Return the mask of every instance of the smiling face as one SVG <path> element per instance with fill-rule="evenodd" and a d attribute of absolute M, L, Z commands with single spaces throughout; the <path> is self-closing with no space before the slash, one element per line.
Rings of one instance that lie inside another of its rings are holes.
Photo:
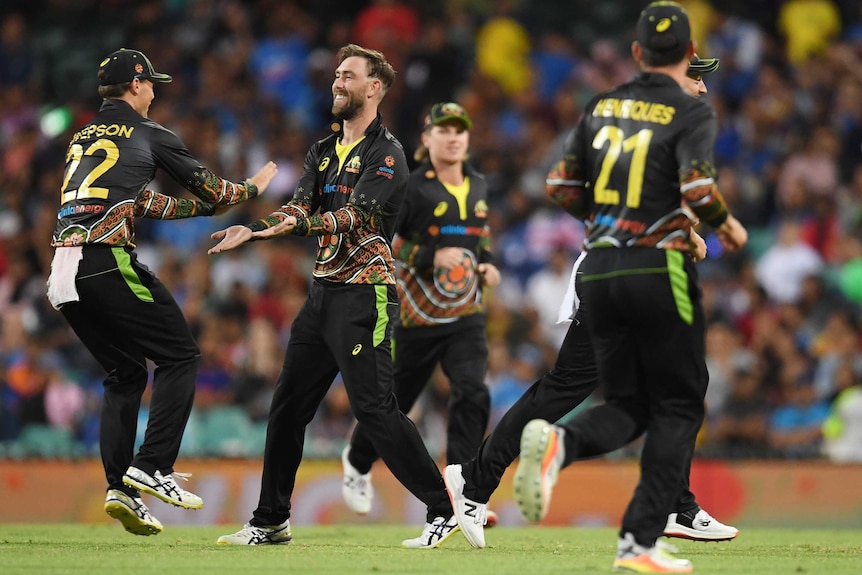
<path fill-rule="evenodd" d="M 338 67 L 335 72 L 335 78 L 332 85 L 333 101 L 332 112 L 337 118 L 348 121 L 358 117 L 363 110 L 374 83 L 380 81 L 368 76 L 368 64 L 365 58 L 354 56 L 345 59 Z"/>
<path fill-rule="evenodd" d="M 422 143 L 428 150 L 432 163 L 454 164 L 461 162 L 465 159 L 469 145 L 469 132 L 460 120 L 449 120 L 437 125 L 433 125 L 422 134 Z"/>

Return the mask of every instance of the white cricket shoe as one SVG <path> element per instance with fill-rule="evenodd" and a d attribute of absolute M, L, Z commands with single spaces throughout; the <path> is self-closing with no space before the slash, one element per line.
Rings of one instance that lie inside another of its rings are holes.
<path fill-rule="evenodd" d="M 371 482 L 371 472 L 363 474 L 350 464 L 348 456 L 350 449 L 349 444 L 342 452 L 343 475 L 342 494 L 345 502 L 350 509 L 355 513 L 359 515 L 366 515 L 370 512 L 374 495 L 374 491 Z"/>
<path fill-rule="evenodd" d="M 152 476 L 136 467 L 130 466 L 123 477 L 123 483 L 138 490 L 152 495 L 163 501 L 179 507 L 196 510 L 202 508 L 203 502 L 199 496 L 181 488 L 177 484 L 175 478 L 179 478 L 187 481 L 190 474 L 179 473 L 175 472 L 166 476 L 162 475 L 160 471 L 156 471 Z"/>
<path fill-rule="evenodd" d="M 671 513 L 668 518 L 664 532 L 664 536 L 701 541 L 724 541 L 734 539 L 739 533 L 737 528 L 722 523 L 712 517 L 709 513 L 702 509 L 698 509 L 697 512 Z"/>
<path fill-rule="evenodd" d="M 111 489 L 107 491 L 104 509 L 109 516 L 120 521 L 126 531 L 132 534 L 146 536 L 158 534 L 163 530 L 163 526 L 158 519 L 151 515 L 147 507 L 139 497 L 132 497 L 119 490 Z"/>
<path fill-rule="evenodd" d="M 459 530 L 459 526 L 455 515 L 448 517 L 438 516 L 430 523 L 426 523 L 422 533 L 419 537 L 402 541 L 402 546 L 407 548 L 426 549 L 436 548 L 443 544 L 448 538 Z"/>
<path fill-rule="evenodd" d="M 228 535 L 224 535 L 218 538 L 217 544 L 222 545 L 256 545 L 287 544 L 291 542 L 292 538 L 289 520 L 285 520 L 282 524 L 270 526 L 253 526 L 249 524 L 245 524 L 241 530 L 233 534 Z"/>
<path fill-rule="evenodd" d="M 470 544 L 476 548 L 485 548 L 484 526 L 487 520 L 487 504 L 471 500 L 464 495 L 464 488 L 466 484 L 462 474 L 462 466 L 458 464 L 446 466 L 443 475 L 444 481 L 453 507 L 454 515 L 462 533 Z"/>
<path fill-rule="evenodd" d="M 637 543 L 631 533 L 625 533 L 623 538 L 618 539 L 617 553 L 613 565 L 613 571 L 629 571 L 639 573 L 692 573 L 693 567 L 689 560 L 675 557 L 676 549 L 669 545 L 656 543 L 650 549 Z"/>

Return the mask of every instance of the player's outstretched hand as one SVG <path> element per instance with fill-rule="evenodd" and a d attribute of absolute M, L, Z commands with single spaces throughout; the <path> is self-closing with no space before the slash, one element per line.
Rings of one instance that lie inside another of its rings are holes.
<path fill-rule="evenodd" d="M 269 160 L 254 176 L 252 176 L 247 180 L 257 186 L 259 195 L 263 193 L 277 172 L 277 167 L 275 163 Z"/>
<path fill-rule="evenodd" d="M 498 269 L 493 264 L 487 263 L 481 263 L 477 266 L 477 270 L 480 274 L 484 285 L 491 287 L 498 286 L 501 280 L 501 275 Z"/>
<path fill-rule="evenodd" d="M 223 252 L 237 247 L 252 238 L 252 231 L 248 227 L 240 225 L 234 225 L 226 229 L 214 232 L 210 237 L 213 239 L 221 241 L 207 251 L 210 255 Z"/>
<path fill-rule="evenodd" d="M 267 239 L 290 234 L 296 226 L 296 218 L 292 216 L 288 216 L 278 224 L 272 227 L 262 230 L 253 232 L 252 236 L 256 239 Z"/>
<path fill-rule="evenodd" d="M 729 215 L 723 224 L 717 229 L 717 235 L 721 244 L 726 251 L 731 252 L 739 250 L 747 243 L 748 237 L 747 231 L 737 219 L 733 216 Z"/>
<path fill-rule="evenodd" d="M 694 262 L 699 262 L 706 258 L 707 252 L 707 244 L 703 238 L 693 230 L 691 230 L 689 237 L 690 254 Z"/>
<path fill-rule="evenodd" d="M 464 256 L 464 252 L 462 248 L 454 247 L 443 247 L 435 250 L 433 263 L 435 268 L 440 268 L 450 270 L 460 265 Z"/>

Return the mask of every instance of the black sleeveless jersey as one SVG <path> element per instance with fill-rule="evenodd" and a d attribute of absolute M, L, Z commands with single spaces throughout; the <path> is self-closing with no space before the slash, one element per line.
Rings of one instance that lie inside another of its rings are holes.
<path fill-rule="evenodd" d="M 727 216 L 725 203 L 715 184 L 713 149 L 717 128 L 715 111 L 706 103 L 687 94 L 672 77 L 660 73 L 641 73 L 634 80 L 595 97 L 587 106 L 576 128 L 566 142 L 563 161 L 557 173 L 552 172 L 548 178 L 549 194 L 571 212 L 587 221 L 588 233 L 586 248 L 640 246 L 687 250 L 692 220 L 683 209 L 683 200 L 698 217 L 714 226 L 720 225 Z M 570 195 L 561 202 L 560 195 Z"/>

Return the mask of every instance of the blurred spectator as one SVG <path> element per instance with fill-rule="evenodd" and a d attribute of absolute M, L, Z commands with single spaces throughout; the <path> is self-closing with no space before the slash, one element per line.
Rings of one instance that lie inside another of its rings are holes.
<path fill-rule="evenodd" d="M 251 67 L 263 94 L 279 102 L 284 112 L 300 126 L 312 124 L 312 95 L 307 80 L 307 66 L 309 51 L 309 41 L 315 33 L 315 24 L 294 2 L 274 3 L 266 18 L 267 36 L 259 41 L 251 57 Z"/>
<path fill-rule="evenodd" d="M 786 49 L 787 57 L 792 64 L 803 64 L 810 56 L 818 54 L 826 50 L 830 41 L 840 35 L 841 25 L 840 14 L 836 5 L 832 0 L 787 0 L 781 4 L 778 16 L 778 26 L 779 30 L 786 40 Z"/>
<path fill-rule="evenodd" d="M 708 440 L 710 446 L 709 455 L 732 458 L 761 458 L 769 455 L 769 447 L 767 437 L 769 414 L 768 406 L 760 388 L 759 370 L 756 364 L 739 366 L 731 375 L 730 393 L 715 421 L 709 425 Z"/>
<path fill-rule="evenodd" d="M 862 463 L 862 388 L 852 363 L 846 362 L 840 366 L 837 375 L 837 387 L 839 391 L 830 405 L 829 414 L 823 425 L 822 431 L 824 439 L 823 452 L 830 460 L 841 463 Z"/>
<path fill-rule="evenodd" d="M 565 246 L 557 246 L 552 250 L 547 266 L 532 276 L 527 282 L 525 296 L 525 303 L 535 309 L 538 313 L 538 318 L 546 344 L 559 349 L 568 330 L 568 324 L 557 324 L 557 320 L 561 303 L 568 288 L 574 259 L 572 249 Z"/>
<path fill-rule="evenodd" d="M 500 0 L 493 3 L 494 14 L 476 31 L 476 64 L 479 72 L 500 85 L 505 93 L 511 96 L 524 91 L 533 80 L 529 60 L 531 42 L 529 34 L 513 15 L 517 3 L 512 0 Z"/>
<path fill-rule="evenodd" d="M 382 52 L 397 71 L 402 71 L 405 58 L 409 47 L 413 45 L 420 32 L 419 20 L 416 12 L 412 6 L 398 0 L 373 0 L 358 13 L 354 22 L 352 32 L 352 41 L 362 46 Z"/>
<path fill-rule="evenodd" d="M 796 303 L 801 299 L 803 282 L 807 276 L 818 274 L 823 268 L 824 262 L 816 250 L 802 240 L 802 227 L 796 220 L 784 220 L 779 225 L 776 243 L 768 248 L 756 265 L 755 271 L 758 282 L 763 286 L 771 300 L 781 303 Z"/>
<path fill-rule="evenodd" d="M 770 419 L 769 426 L 769 443 L 781 456 L 792 459 L 819 456 L 822 437 L 821 428 L 829 412 L 828 402 L 817 400 L 812 382 L 803 374 L 793 374 L 783 383 L 784 403 L 775 410 Z"/>

